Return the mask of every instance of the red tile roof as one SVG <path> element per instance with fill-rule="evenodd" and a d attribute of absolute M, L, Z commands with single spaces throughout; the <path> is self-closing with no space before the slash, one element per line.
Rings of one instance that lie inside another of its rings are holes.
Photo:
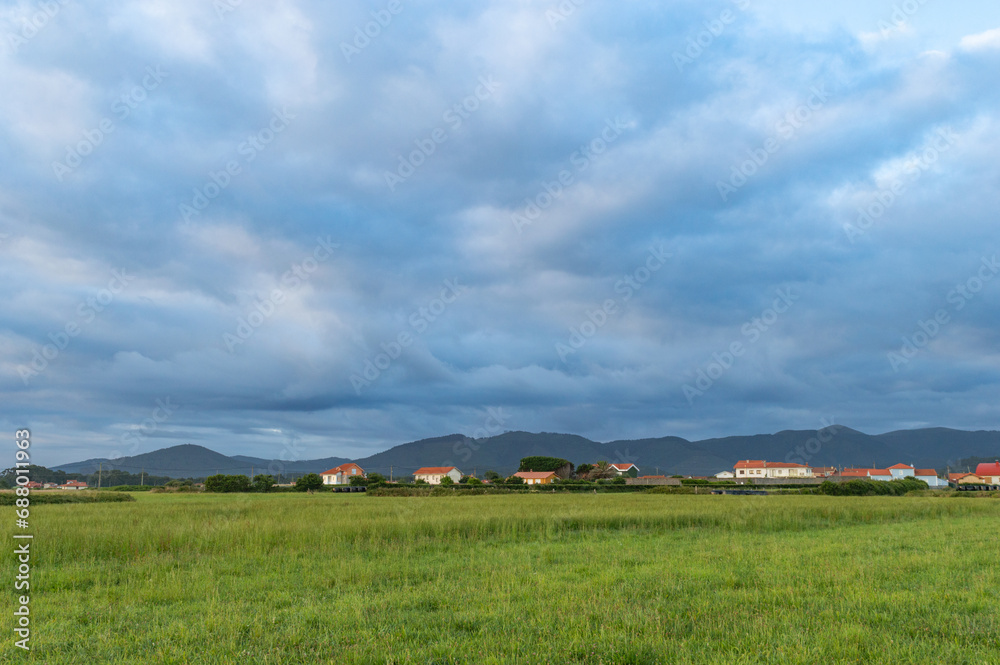
<path fill-rule="evenodd" d="M 980 477 L 975 474 L 967 472 L 961 472 L 957 473 L 948 473 L 948 481 L 957 481 L 964 478 L 971 476 L 978 478 Z"/>
<path fill-rule="evenodd" d="M 65 487 L 87 487 L 87 483 L 85 482 L 74 480 L 70 480 L 62 486 Z"/>
<path fill-rule="evenodd" d="M 626 471 L 633 467 L 637 468 L 635 464 L 631 463 L 611 463 L 610 466 L 620 471 Z"/>
<path fill-rule="evenodd" d="M 518 472 L 513 475 L 523 479 L 545 479 L 551 477 L 556 476 L 555 472 L 550 471 L 548 472 Z"/>
<path fill-rule="evenodd" d="M 734 465 L 734 469 L 757 468 L 765 468 L 766 464 L 763 460 L 741 460 Z"/>
<path fill-rule="evenodd" d="M 900 463 L 889 467 L 887 468 L 892 469 L 911 469 L 911 471 L 914 467 L 904 464 Z"/>
<path fill-rule="evenodd" d="M 932 469 L 915 469 L 915 476 L 937 476 L 936 470 Z"/>
<path fill-rule="evenodd" d="M 1000 462 L 995 462 L 991 463 L 982 463 L 978 464 L 975 473 L 980 476 L 996 476 L 1000 475 Z"/>
<path fill-rule="evenodd" d="M 349 473 L 352 467 L 357 469 L 359 473 L 364 473 L 360 466 L 353 463 L 347 463 L 326 471 L 319 475 L 334 475 L 338 473 Z"/>
<path fill-rule="evenodd" d="M 423 467 L 415 471 L 413 475 L 441 475 L 446 474 L 453 469 L 457 470 L 457 468 L 453 466 L 447 467 Z"/>

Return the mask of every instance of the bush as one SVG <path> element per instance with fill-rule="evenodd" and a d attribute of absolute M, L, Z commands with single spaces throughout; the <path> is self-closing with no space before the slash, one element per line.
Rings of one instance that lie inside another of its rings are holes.
<path fill-rule="evenodd" d="M 314 473 L 310 473 L 303 476 L 296 480 L 295 485 L 296 490 L 301 491 L 314 491 L 323 488 L 323 480 L 321 476 Z"/>
<path fill-rule="evenodd" d="M 118 486 L 110 487 L 104 491 L 121 492 L 138 492 L 151 491 L 154 486 L 146 485 L 122 485 Z"/>
<path fill-rule="evenodd" d="M 259 474 L 253 478 L 253 489 L 258 492 L 265 493 L 269 492 L 276 482 L 272 475 L 264 474 Z"/>
<path fill-rule="evenodd" d="M 244 475 L 231 475 L 217 474 L 206 478 L 205 487 L 206 491 L 220 493 L 249 492 L 253 487 L 248 476 Z M 176 487 L 183 490 L 184 484 L 172 485 L 168 484 L 169 487 Z"/>
<path fill-rule="evenodd" d="M 568 465 L 571 471 L 573 466 L 568 460 L 553 457 L 543 456 L 530 456 L 521 459 L 518 471 L 534 471 L 538 472 L 557 471 Z"/>
<path fill-rule="evenodd" d="M 455 484 L 453 479 L 449 476 L 446 475 L 442 477 L 440 482 L 440 486 L 449 487 Z"/>
<path fill-rule="evenodd" d="M 902 496 L 911 491 L 928 489 L 927 482 L 910 478 L 887 481 L 877 481 L 857 479 L 842 483 L 836 483 L 829 481 L 824 481 L 818 488 L 818 493 L 833 496 Z"/>
<path fill-rule="evenodd" d="M 134 502 L 135 498 L 126 493 L 105 491 L 88 491 L 76 490 L 72 491 L 33 493 L 29 496 L 31 505 L 42 504 L 95 503 L 100 502 Z M 15 501 L 18 497 L 12 492 L 0 493 L 0 506 L 15 505 Z"/>

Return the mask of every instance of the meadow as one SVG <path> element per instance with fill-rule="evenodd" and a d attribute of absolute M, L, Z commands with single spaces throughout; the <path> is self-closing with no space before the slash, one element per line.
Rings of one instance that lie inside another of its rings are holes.
<path fill-rule="evenodd" d="M 4 612 L 0 663 L 615 663 L 1000 663 L 1000 614 L 997 609 L 1000 500 L 972 498 L 779 496 L 765 497 L 615 494 L 384 498 L 353 494 L 141 494 L 130 502 L 33 506 L 32 652 L 15 649 L 10 612 Z M 8 608 L 14 606 L 14 558 L 8 554 L 1 565 Z M 12 507 L 2 527 L 6 543 L 12 543 Z"/>

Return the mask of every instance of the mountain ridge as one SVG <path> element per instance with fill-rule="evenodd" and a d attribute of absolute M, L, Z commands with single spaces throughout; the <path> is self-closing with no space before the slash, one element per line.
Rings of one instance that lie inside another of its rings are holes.
<path fill-rule="evenodd" d="M 99 467 L 175 477 L 202 477 L 216 473 L 240 474 L 265 473 L 292 475 L 322 471 L 352 460 L 367 471 L 395 477 L 408 476 L 421 466 L 456 466 L 465 473 L 492 470 L 505 474 L 515 471 L 521 458 L 534 455 L 562 457 L 576 464 L 601 460 L 635 463 L 645 475 L 708 475 L 730 468 L 739 459 L 760 459 L 820 466 L 886 466 L 899 462 L 930 468 L 942 468 L 968 457 L 992 457 L 1000 455 L 1000 431 L 988 430 L 967 431 L 936 427 L 869 435 L 845 426 L 835 425 L 817 430 L 782 430 L 772 434 L 738 435 L 693 441 L 674 436 L 597 442 L 575 434 L 514 431 L 476 440 L 457 433 L 402 443 L 357 460 L 334 456 L 308 460 L 282 461 L 239 455 L 228 456 L 196 444 L 184 444 L 115 460 L 96 458 L 52 467 L 71 473 L 94 473 Z"/>

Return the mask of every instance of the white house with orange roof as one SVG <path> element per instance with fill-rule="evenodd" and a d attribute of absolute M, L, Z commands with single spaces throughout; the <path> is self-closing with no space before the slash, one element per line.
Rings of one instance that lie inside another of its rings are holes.
<path fill-rule="evenodd" d="M 733 465 L 736 479 L 777 479 L 800 478 L 813 478 L 812 469 L 806 465 L 783 462 L 767 462 L 763 460 L 742 460 Z"/>
<path fill-rule="evenodd" d="M 416 482 L 422 480 L 432 485 L 439 485 L 444 477 L 447 476 L 451 478 L 453 482 L 457 483 L 461 480 L 462 474 L 457 468 L 453 466 L 447 467 L 423 467 L 414 471 L 414 478 Z"/>
<path fill-rule="evenodd" d="M 554 471 L 540 472 L 526 471 L 528 472 L 518 472 L 512 475 L 515 477 L 521 478 L 525 484 L 531 485 L 536 484 L 549 484 L 558 479 L 559 477 Z"/>
<path fill-rule="evenodd" d="M 71 480 L 66 483 L 60 486 L 59 485 L 59 489 L 68 490 L 78 490 L 87 489 L 88 487 L 87 483 L 82 481 L 75 480 Z"/>
<path fill-rule="evenodd" d="M 323 480 L 323 485 L 340 485 L 349 484 L 352 477 L 365 477 L 366 475 L 363 469 L 354 463 L 345 463 L 324 472 L 320 474 Z"/>

